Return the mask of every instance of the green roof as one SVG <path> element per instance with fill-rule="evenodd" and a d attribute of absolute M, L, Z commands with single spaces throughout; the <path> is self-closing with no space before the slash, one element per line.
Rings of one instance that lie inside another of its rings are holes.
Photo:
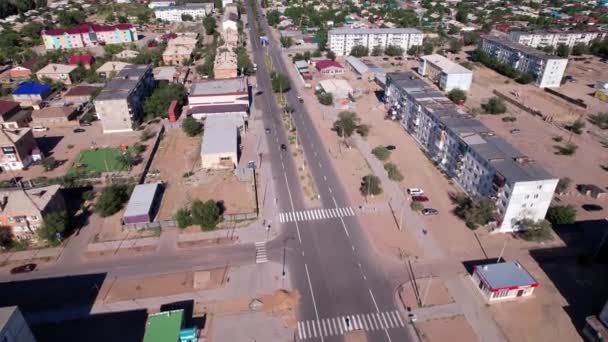
<path fill-rule="evenodd" d="M 184 313 L 183 310 L 173 310 L 175 311 L 170 311 L 149 315 L 146 324 L 145 333 L 143 341 L 146 342 L 177 342 L 179 339 L 179 334 L 182 327 Z"/>

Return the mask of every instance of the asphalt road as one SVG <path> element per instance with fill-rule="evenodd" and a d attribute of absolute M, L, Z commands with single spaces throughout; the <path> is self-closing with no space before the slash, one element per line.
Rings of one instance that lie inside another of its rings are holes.
<path fill-rule="evenodd" d="M 395 285 L 391 284 L 379 264 L 357 218 L 353 216 L 320 221 L 283 223 L 283 234 L 270 244 L 270 259 L 282 258 L 281 253 L 276 253 L 285 247 L 289 275 L 302 296 L 298 320 L 315 320 L 353 315 L 390 311 L 398 309 L 394 300 Z M 264 114 L 263 120 L 266 127 L 271 128 L 271 134 L 267 136 L 269 146 L 277 146 L 266 160 L 270 159 L 274 176 L 279 209 L 283 212 L 306 209 L 304 198 L 298 183 L 299 179 L 294 162 L 289 153 L 280 150 L 280 144 L 288 144 L 285 132 L 281 126 L 281 111 L 276 104 L 264 59 L 268 54 L 272 59 L 272 64 L 275 70 L 289 76 L 280 55 L 281 49 L 272 38 L 269 46 L 261 46 L 253 20 L 251 5 L 248 0 L 246 4 L 249 17 L 249 29 L 254 61 L 257 65 L 257 90 L 263 92 L 254 99 Z M 316 183 L 323 208 L 352 207 L 339 179 L 338 173 L 333 168 L 327 151 L 305 107 L 298 100 L 299 80 L 291 80 L 292 89 L 286 93 L 288 105 L 295 110 L 293 118 L 312 176 Z M 369 341 L 406 341 L 409 336 L 404 328 L 368 331 Z M 270 32 L 264 17 L 259 22 L 264 32 Z M 342 340 L 343 336 L 322 338 L 327 341 Z"/>

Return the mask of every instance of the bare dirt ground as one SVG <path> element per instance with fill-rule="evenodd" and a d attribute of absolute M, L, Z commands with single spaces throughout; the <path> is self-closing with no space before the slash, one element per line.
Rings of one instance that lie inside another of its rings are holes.
<path fill-rule="evenodd" d="M 97 231 L 92 242 L 114 241 L 128 239 L 134 239 L 146 237 L 160 236 L 160 231 L 150 229 L 138 230 L 122 230 L 121 220 L 124 212 L 124 209 L 111 216 L 104 218 L 99 217 L 96 222 L 101 224 L 96 227 Z"/>
<path fill-rule="evenodd" d="M 464 316 L 454 316 L 449 318 L 432 320 L 416 323 L 416 326 L 423 341 L 428 342 L 435 342 L 455 340 L 471 342 L 478 341 L 477 337 Z"/>
<path fill-rule="evenodd" d="M 227 213 L 236 213 L 251 212 L 255 209 L 253 184 L 249 182 L 242 182 L 237 179 L 232 171 L 205 171 L 200 168 L 200 149 L 201 137 L 188 137 L 179 129 L 168 129 L 151 167 L 152 173 L 158 172 L 158 177 L 167 183 L 158 217 L 159 220 L 171 219 L 177 210 L 197 199 L 204 201 L 211 199 L 217 201 L 223 201 Z M 195 173 L 187 178 L 183 177 L 188 172 Z"/>
<path fill-rule="evenodd" d="M 416 279 L 417 288 L 420 292 L 421 299 L 423 307 L 447 304 L 454 302 L 448 291 L 439 277 L 434 277 L 428 278 L 420 278 Z M 414 286 L 410 283 L 406 283 L 400 290 L 400 296 L 404 305 L 412 308 L 419 307 L 414 290 Z"/>

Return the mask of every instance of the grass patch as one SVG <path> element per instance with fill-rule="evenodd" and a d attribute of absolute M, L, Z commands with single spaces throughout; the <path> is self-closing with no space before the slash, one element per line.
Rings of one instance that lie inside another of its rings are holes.
<path fill-rule="evenodd" d="M 574 155 L 575 154 L 578 147 L 578 146 L 572 143 L 568 143 L 564 145 L 554 145 L 555 150 L 556 148 L 555 154 L 559 155 L 570 156 Z"/>
<path fill-rule="evenodd" d="M 70 168 L 67 173 L 69 175 L 76 173 L 77 171 L 89 173 L 94 172 L 110 172 L 123 171 L 127 170 L 127 166 L 117 160 L 117 157 L 123 153 L 120 150 L 115 148 L 99 148 L 101 149 L 82 150 L 77 160 Z"/>

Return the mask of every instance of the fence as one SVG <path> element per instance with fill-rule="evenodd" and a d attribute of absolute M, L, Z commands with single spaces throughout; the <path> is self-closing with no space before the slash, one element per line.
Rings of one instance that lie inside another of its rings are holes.
<path fill-rule="evenodd" d="M 493 93 L 504 100 L 513 105 L 533 115 L 536 115 L 542 117 L 544 116 L 542 112 L 539 111 L 526 106 L 521 103 L 502 93 L 496 90 L 493 90 Z"/>
<path fill-rule="evenodd" d="M 548 88 L 544 88 L 544 91 L 549 93 L 550 94 L 558 97 L 572 104 L 576 105 L 585 109 L 588 107 L 582 99 L 575 99 L 571 97 L 552 89 Z"/>
<path fill-rule="evenodd" d="M 256 219 L 258 216 L 258 214 L 254 212 L 250 212 L 252 213 L 244 213 L 228 214 L 224 214 L 223 217 L 225 221 L 241 221 L 245 220 Z"/>
<path fill-rule="evenodd" d="M 166 126 L 162 125 L 158 133 L 157 133 L 155 141 L 152 147 L 152 150 L 147 160 L 144 168 L 140 177 L 138 184 L 143 184 L 145 181 L 148 172 L 158 148 L 163 135 L 165 131 L 165 127 Z"/>
<path fill-rule="evenodd" d="M 124 224 L 122 225 L 123 229 L 132 230 L 155 229 L 161 229 L 168 228 L 177 227 L 177 224 L 175 220 L 162 220 L 164 221 L 159 221 L 147 223 Z"/>

